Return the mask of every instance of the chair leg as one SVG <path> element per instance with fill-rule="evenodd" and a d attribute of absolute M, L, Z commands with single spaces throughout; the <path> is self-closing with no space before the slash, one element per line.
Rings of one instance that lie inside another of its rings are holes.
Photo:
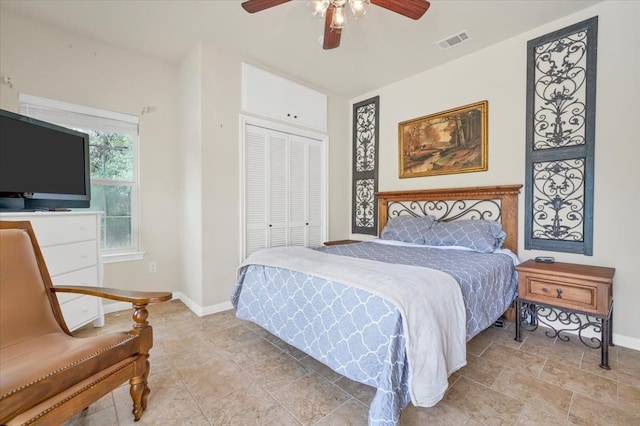
<path fill-rule="evenodd" d="M 137 376 L 130 379 L 130 393 L 133 403 L 133 408 L 132 413 L 134 417 L 134 421 L 138 421 L 141 417 L 144 409 L 143 406 L 143 399 L 144 391 L 146 387 L 146 383 L 145 376 L 144 375 L 140 376 Z"/>
<path fill-rule="evenodd" d="M 148 312 L 146 308 L 147 303 L 138 304 L 134 303 L 134 309 L 133 318 L 135 323 L 133 332 L 139 335 L 142 343 L 141 347 L 140 356 L 144 356 L 142 366 L 142 371 L 140 375 L 131 379 L 130 384 L 130 391 L 134 405 L 133 409 L 133 413 L 135 421 L 139 420 L 143 412 L 147 406 L 147 399 L 150 392 L 148 385 L 148 378 L 150 365 L 148 359 L 149 355 L 148 351 L 152 346 L 152 330 L 147 321 L 148 316 Z"/>
<path fill-rule="evenodd" d="M 146 410 L 147 406 L 147 402 L 148 396 L 150 392 L 150 388 L 148 386 L 148 379 L 150 368 L 150 364 L 148 360 L 146 360 L 146 366 L 144 376 L 144 388 L 141 402 L 143 411 Z"/>

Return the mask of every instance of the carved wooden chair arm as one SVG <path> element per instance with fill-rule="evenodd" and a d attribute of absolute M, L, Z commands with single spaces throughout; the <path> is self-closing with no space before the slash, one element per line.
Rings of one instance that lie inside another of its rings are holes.
<path fill-rule="evenodd" d="M 146 308 L 149 303 L 154 303 L 167 301 L 172 298 L 172 292 L 160 292 L 134 291 L 110 288 L 90 286 L 55 286 L 50 289 L 55 293 L 73 293 L 84 294 L 114 300 L 132 303 L 134 311 L 132 316 L 134 321 L 133 332 L 139 334 L 149 327 L 149 323 L 147 322 L 148 312 Z"/>
<path fill-rule="evenodd" d="M 87 286 L 56 286 L 50 289 L 56 293 L 60 292 L 84 294 L 103 298 L 131 303 L 135 305 L 144 305 L 171 300 L 172 296 L 172 292 L 160 292 L 138 291 L 133 291 L 103 287 Z"/>

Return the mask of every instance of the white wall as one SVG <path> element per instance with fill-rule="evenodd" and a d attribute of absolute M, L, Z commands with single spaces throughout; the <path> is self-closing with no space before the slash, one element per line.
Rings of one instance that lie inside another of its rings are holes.
<path fill-rule="evenodd" d="M 329 169 L 329 231 L 328 236 L 329 240 L 338 240 L 347 238 L 351 230 L 351 218 L 348 213 L 351 205 L 351 173 L 352 163 L 351 152 L 353 144 L 350 123 L 351 107 L 345 99 L 334 95 L 328 95 L 328 117 L 330 142 L 328 155 Z"/>
<path fill-rule="evenodd" d="M 178 201 L 172 207 L 178 211 L 179 219 L 176 227 L 179 234 L 180 244 L 179 249 L 175 253 L 181 267 L 180 274 L 180 281 L 185 300 L 192 309 L 198 309 L 191 305 L 202 306 L 203 301 L 202 282 L 203 254 L 202 249 L 202 192 L 202 122 L 201 101 L 202 97 L 201 66 L 202 61 L 201 44 L 197 43 L 191 50 L 182 62 L 179 71 L 178 83 L 179 91 L 179 137 L 173 142 L 178 149 L 179 155 L 176 159 L 180 166 L 180 176 L 178 180 L 180 187 Z"/>
<path fill-rule="evenodd" d="M 172 65 L 30 20 L 3 9 L 0 15 L 0 75 L 11 77 L 13 88 L 5 84 L 0 84 L 0 108 L 18 112 L 18 92 L 140 116 L 143 106 L 152 106 L 156 110 L 140 117 L 140 181 L 141 249 L 146 252 L 144 260 L 105 265 L 104 286 L 143 290 L 180 290 L 179 260 L 176 254 L 178 242 L 177 211 L 175 207 L 180 177 L 175 159 L 178 152 L 177 139 L 177 69 Z M 148 261 L 157 261 L 157 274 L 148 274 Z"/>
<path fill-rule="evenodd" d="M 519 256 L 524 260 L 542 254 L 553 255 L 560 261 L 616 267 L 614 282 L 614 343 L 640 349 L 640 322 L 638 272 L 635 265 L 639 255 L 640 228 L 636 226 L 640 203 L 637 186 L 640 181 L 640 145 L 637 141 L 636 121 L 640 115 L 640 50 L 637 45 L 640 35 L 637 19 L 640 14 L 640 2 L 608 1 L 591 8 L 495 45 L 445 65 L 352 99 L 352 104 L 379 94 L 382 113 L 380 119 L 380 152 L 379 189 L 383 191 L 406 189 L 438 188 L 508 184 L 525 184 L 526 45 L 529 40 L 594 16 L 599 15 L 596 126 L 594 233 L 594 256 L 586 256 L 555 252 L 524 251 L 524 192 L 520 197 L 519 220 Z M 489 170 L 484 172 L 405 179 L 398 178 L 398 123 L 407 120 L 468 104 L 488 99 Z"/>
<path fill-rule="evenodd" d="M 203 134 L 203 234 L 204 272 L 202 285 L 204 294 L 205 305 L 224 303 L 228 303 L 236 276 L 236 269 L 240 261 L 240 229 L 241 223 L 240 210 L 240 127 L 239 122 L 241 79 L 241 64 L 242 58 L 233 53 L 219 48 L 209 43 L 203 43 L 203 90 L 202 94 Z"/>

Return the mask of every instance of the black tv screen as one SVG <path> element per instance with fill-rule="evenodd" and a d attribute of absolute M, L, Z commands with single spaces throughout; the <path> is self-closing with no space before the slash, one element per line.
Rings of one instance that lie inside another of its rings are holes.
<path fill-rule="evenodd" d="M 90 197 L 89 136 L 84 133 L 0 109 L 0 208 L 14 210 L 61 209 L 90 207 Z"/>

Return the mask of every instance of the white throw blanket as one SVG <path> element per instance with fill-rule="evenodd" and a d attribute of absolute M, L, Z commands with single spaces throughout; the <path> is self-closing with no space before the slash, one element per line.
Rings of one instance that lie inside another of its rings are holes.
<path fill-rule="evenodd" d="M 412 403 L 417 406 L 429 407 L 434 405 L 443 397 L 448 385 L 448 376 L 466 364 L 466 315 L 461 290 L 456 280 L 448 274 L 433 269 L 406 265 L 392 264 L 324 253 L 302 247 L 278 247 L 262 250 L 251 255 L 239 268 L 252 264 L 277 267 L 300 272 L 359 288 L 382 297 L 394 303 L 402 315 L 409 367 L 409 389 Z"/>

